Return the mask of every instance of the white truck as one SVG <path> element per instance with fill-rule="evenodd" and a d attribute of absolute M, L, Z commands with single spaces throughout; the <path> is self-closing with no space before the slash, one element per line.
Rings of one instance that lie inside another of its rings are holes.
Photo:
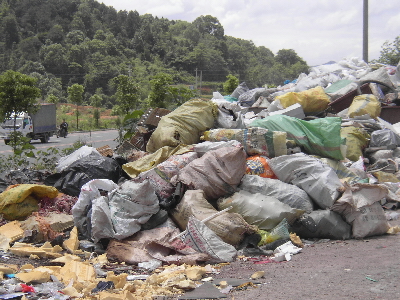
<path fill-rule="evenodd" d="M 32 140 L 36 140 L 40 139 L 41 143 L 47 143 L 50 137 L 57 133 L 56 114 L 56 105 L 51 103 L 43 103 L 35 114 L 23 113 L 18 114 L 16 120 L 15 126 L 15 130 L 22 133 L 26 137 L 30 138 Z M 14 114 L 9 118 L 4 120 L 4 122 L 0 124 L 0 139 L 3 139 L 6 145 L 10 142 L 10 134 L 14 132 Z"/>

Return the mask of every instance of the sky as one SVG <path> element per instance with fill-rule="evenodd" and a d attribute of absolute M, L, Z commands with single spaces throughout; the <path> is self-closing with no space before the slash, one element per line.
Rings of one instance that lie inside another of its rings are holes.
<path fill-rule="evenodd" d="M 192 0 L 99 0 L 108 6 L 112 6 L 117 10 L 137 11 L 141 15 L 148 13 L 154 16 L 162 17 L 172 20 L 182 20 L 191 22 L 201 15 L 210 15 L 217 18 L 224 28 L 225 35 L 252 41 L 257 46 L 264 46 L 268 48 L 275 54 L 281 49 L 292 49 L 311 66 L 319 65 L 331 61 L 339 61 L 346 58 L 356 57 L 363 59 L 363 0 L 208 0 L 203 1 Z M 400 35 L 400 0 L 369 0 L 368 9 L 369 13 L 368 56 L 369 61 L 379 58 L 381 49 L 385 41 L 393 42 L 396 37 Z"/>

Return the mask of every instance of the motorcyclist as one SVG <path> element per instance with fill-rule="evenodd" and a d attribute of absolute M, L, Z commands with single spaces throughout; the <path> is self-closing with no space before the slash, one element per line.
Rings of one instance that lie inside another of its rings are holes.
<path fill-rule="evenodd" d="M 60 131 L 63 129 L 65 129 L 65 134 L 64 136 L 65 138 L 68 132 L 68 124 L 65 120 L 64 118 L 63 121 L 60 125 Z"/>

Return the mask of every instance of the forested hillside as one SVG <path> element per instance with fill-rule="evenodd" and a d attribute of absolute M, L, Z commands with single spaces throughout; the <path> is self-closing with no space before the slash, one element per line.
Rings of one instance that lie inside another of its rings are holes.
<path fill-rule="evenodd" d="M 0 13 L 0 73 L 10 69 L 36 77 L 44 99 L 52 95 L 65 102 L 67 87 L 75 83 L 83 85 L 85 89 L 85 102 L 94 94 L 102 95 L 103 105 L 111 107 L 115 101 L 112 79 L 121 74 L 131 76 L 141 88 L 142 98 L 146 97 L 150 89 L 150 79 L 155 75 L 162 72 L 172 75 L 173 84 L 193 85 L 196 81 L 195 74 L 202 75 L 202 82 L 224 82 L 228 73 L 237 76 L 241 82 L 245 81 L 250 88 L 269 84 L 280 85 L 287 79 L 292 80 L 308 69 L 307 64 L 291 49 L 283 49 L 274 54 L 267 47 L 253 45 L 252 41 L 235 38 L 224 34 L 224 29 L 217 18 L 210 15 L 200 16 L 192 22 L 155 17 L 149 14 L 141 15 L 136 11 L 119 11 L 93 0 L 1 0 Z M 272 45 L 274 41 L 267 41 Z"/>

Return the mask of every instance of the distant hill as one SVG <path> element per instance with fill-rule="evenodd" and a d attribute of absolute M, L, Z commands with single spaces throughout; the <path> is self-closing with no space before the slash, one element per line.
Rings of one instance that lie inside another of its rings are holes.
<path fill-rule="evenodd" d="M 154 17 L 150 14 L 141 15 L 136 11 L 120 11 L 93 0 L 2 0 L 0 6 L 0 72 L 12 69 L 38 78 L 38 82 L 44 98 L 53 95 L 65 100 L 67 87 L 76 82 L 85 86 L 85 99 L 99 92 L 104 98 L 103 105 L 110 107 L 115 103 L 114 92 L 109 83 L 111 79 L 121 74 L 130 75 L 140 84 L 144 98 L 149 88 L 149 79 L 159 72 L 166 72 L 173 76 L 175 84 L 194 84 L 196 77 L 204 82 L 224 82 L 228 74 L 233 74 L 252 88 L 266 84 L 282 84 L 285 79 L 295 79 L 300 73 L 308 70 L 306 62 L 292 49 L 283 49 L 274 54 L 268 48 L 255 46 L 251 41 L 224 35 L 224 29 L 217 18 L 209 15 L 197 17 L 193 22 Z"/>

